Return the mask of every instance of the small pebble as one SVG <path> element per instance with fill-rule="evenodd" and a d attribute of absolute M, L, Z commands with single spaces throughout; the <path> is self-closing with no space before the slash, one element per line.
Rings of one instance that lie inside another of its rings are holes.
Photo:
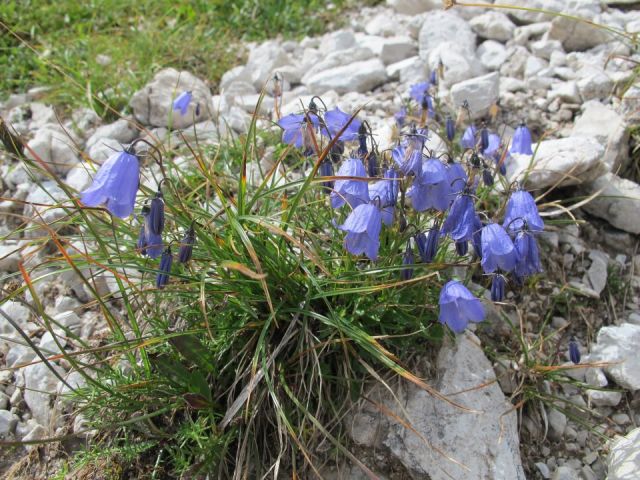
<path fill-rule="evenodd" d="M 630 417 L 625 413 L 616 413 L 618 414 L 613 414 L 611 417 L 612 421 L 619 425 L 625 425 L 630 423 L 631 421 Z"/>

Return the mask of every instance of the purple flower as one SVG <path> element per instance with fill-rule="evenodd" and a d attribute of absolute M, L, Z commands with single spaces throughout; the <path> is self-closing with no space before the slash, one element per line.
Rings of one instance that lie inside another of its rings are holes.
<path fill-rule="evenodd" d="M 300 148 L 305 147 L 307 150 L 312 148 L 309 129 L 309 121 L 313 129 L 319 127 L 319 119 L 316 114 L 310 111 L 308 114 L 290 114 L 282 118 L 278 121 L 278 125 L 283 129 L 283 134 L 282 141 L 287 144 Z"/>
<path fill-rule="evenodd" d="M 332 161 L 327 158 L 325 158 L 321 164 L 319 168 L 319 175 L 325 177 L 332 177 L 334 173 Z M 329 180 L 321 183 L 324 188 L 331 189 L 333 188 L 333 181 Z"/>
<path fill-rule="evenodd" d="M 475 125 L 471 125 L 466 128 L 460 141 L 460 145 L 461 145 L 463 149 L 474 149 L 476 146 L 476 137 L 477 131 Z"/>
<path fill-rule="evenodd" d="M 513 136 L 512 143 L 510 151 L 513 154 L 522 154 L 531 155 L 533 154 L 532 147 L 532 143 L 531 134 L 527 126 L 523 123 L 516 128 Z"/>
<path fill-rule="evenodd" d="M 403 127 L 405 123 L 407 114 L 407 110 L 406 107 L 401 107 L 399 111 L 394 114 L 394 116 L 396 123 L 399 128 Z"/>
<path fill-rule="evenodd" d="M 535 200 L 530 193 L 524 190 L 517 190 L 511 194 L 507 202 L 505 210 L 505 216 L 503 225 L 510 233 L 514 233 L 525 228 L 534 231 L 542 231 L 544 228 L 544 223 L 539 214 Z"/>
<path fill-rule="evenodd" d="M 458 195 L 451 206 L 449 213 L 442 226 L 442 234 L 450 234 L 454 241 L 466 241 L 471 240 L 474 232 L 476 215 L 472 197 L 467 194 L 463 193 Z"/>
<path fill-rule="evenodd" d="M 421 175 L 417 177 L 412 186 L 406 194 L 412 201 L 413 208 L 418 211 L 424 211 L 430 208 L 440 211 L 445 211 L 449 206 L 451 199 L 450 195 L 451 191 L 446 167 L 443 163 L 436 159 L 431 158 L 423 162 L 421 170 Z"/>
<path fill-rule="evenodd" d="M 408 148 L 404 146 L 400 145 L 392 149 L 392 158 L 402 173 L 406 175 L 413 173 L 416 177 L 420 175 L 422 164 L 422 150 L 415 149 L 411 147 Z"/>
<path fill-rule="evenodd" d="M 173 111 L 180 111 L 182 116 L 186 115 L 189 105 L 192 100 L 192 91 L 185 91 L 176 98 L 173 103 Z"/>
<path fill-rule="evenodd" d="M 485 319 L 485 313 L 482 304 L 466 287 L 459 282 L 452 280 L 447 283 L 440 292 L 439 303 L 440 308 L 439 319 L 440 323 L 448 325 L 450 329 L 456 333 L 460 333 L 464 331 L 469 321 L 479 322 Z"/>
<path fill-rule="evenodd" d="M 483 127 L 480 132 L 481 148 L 482 152 L 484 153 L 489 147 L 489 132 L 487 128 Z"/>
<path fill-rule="evenodd" d="M 173 255 L 172 255 L 170 247 L 168 247 L 162 254 L 159 267 L 159 271 L 156 278 L 156 287 L 162 289 L 168 282 L 170 273 L 173 260 Z"/>
<path fill-rule="evenodd" d="M 393 188 L 392 181 L 386 180 L 381 180 L 373 183 L 369 183 L 368 190 L 369 188 L 369 198 L 373 201 L 378 203 L 380 207 L 383 223 L 388 226 L 392 225 L 393 221 L 396 198 L 394 198 L 392 190 Z"/>
<path fill-rule="evenodd" d="M 356 180 L 348 179 L 346 180 L 339 180 L 335 181 L 334 191 L 330 195 L 332 208 L 338 208 L 347 203 L 353 208 L 361 204 L 369 202 L 369 195 L 367 182 L 363 180 Z M 364 165 L 359 158 L 348 158 L 341 165 L 337 173 L 336 177 L 367 177 Z"/>
<path fill-rule="evenodd" d="M 484 156 L 491 157 L 497 152 L 500 147 L 501 139 L 499 135 L 492 133 L 488 135 L 487 140 L 487 144 L 486 148 L 484 148 L 482 152 Z"/>
<path fill-rule="evenodd" d="M 413 273 L 414 255 L 410 240 L 408 240 L 406 246 L 405 252 L 403 256 L 403 265 L 406 267 L 401 270 L 401 278 L 405 281 L 409 280 L 413 277 Z"/>
<path fill-rule="evenodd" d="M 367 169 L 368 175 L 371 177 L 376 177 L 378 172 L 378 166 L 377 157 L 376 153 L 373 151 L 366 155 Z"/>
<path fill-rule="evenodd" d="M 579 364 L 581 359 L 581 356 L 578 344 L 575 338 L 575 337 L 572 336 L 569 343 L 569 355 L 571 362 L 575 364 Z"/>
<path fill-rule="evenodd" d="M 456 253 L 460 256 L 465 256 L 468 252 L 468 243 L 467 239 L 462 241 L 456 241 L 455 244 Z"/>
<path fill-rule="evenodd" d="M 427 94 L 431 84 L 427 81 L 415 84 L 410 87 L 410 97 L 418 103 L 420 103 L 423 101 L 423 97 Z"/>
<path fill-rule="evenodd" d="M 332 110 L 326 112 L 324 116 L 324 121 L 327 128 L 332 137 L 335 137 L 338 133 L 347 123 L 351 119 L 351 115 L 347 114 L 337 107 Z M 358 139 L 358 132 L 362 123 L 354 118 L 339 138 L 339 140 L 346 141 L 352 141 Z M 326 130 L 322 128 L 322 133 L 326 134 Z"/>
<path fill-rule="evenodd" d="M 129 151 L 125 151 L 112 154 L 98 171 L 90 187 L 81 193 L 81 200 L 84 205 L 91 207 L 104 206 L 114 215 L 120 218 L 125 218 L 132 214 L 134 209 L 135 199 L 139 184 L 139 161 L 137 156 Z"/>
<path fill-rule="evenodd" d="M 516 253 L 515 275 L 520 280 L 531 275 L 542 272 L 537 242 L 532 233 L 527 230 L 521 230 L 516 235 L 514 242 Z"/>
<path fill-rule="evenodd" d="M 192 257 L 193 249 L 195 242 L 195 232 L 193 226 L 191 226 L 181 241 L 178 256 L 178 262 L 184 264 L 190 261 Z"/>
<path fill-rule="evenodd" d="M 451 196 L 449 200 L 451 201 L 458 195 L 463 191 L 468 179 L 466 172 L 463 166 L 459 163 L 452 162 L 447 164 L 447 180 L 449 184 L 451 189 L 450 196 Z"/>
<path fill-rule="evenodd" d="M 492 223 L 482 227 L 481 240 L 482 257 L 481 264 L 485 273 L 492 273 L 498 269 L 506 272 L 510 272 L 515 268 L 517 257 L 516 251 L 513 242 L 503 227 L 496 223 Z"/>
<path fill-rule="evenodd" d="M 359 255 L 365 253 L 368 258 L 375 261 L 377 257 L 380 243 L 379 238 L 382 223 L 382 219 L 380 211 L 377 206 L 371 203 L 365 203 L 357 206 L 350 214 L 343 225 L 338 226 L 339 229 L 348 232 L 344 240 L 344 245 L 347 251 L 355 255 Z"/>
<path fill-rule="evenodd" d="M 479 258 L 482 258 L 482 249 L 481 236 L 483 224 L 477 214 L 474 220 L 473 227 L 472 242 L 474 250 L 476 254 Z"/>
<path fill-rule="evenodd" d="M 163 196 L 159 189 L 155 197 L 151 201 L 149 216 L 148 220 L 149 228 L 150 232 L 157 235 L 161 234 L 165 224 L 164 205 Z"/>
<path fill-rule="evenodd" d="M 451 141 L 454 139 L 455 135 L 455 124 L 454 120 L 450 117 L 447 117 L 445 126 L 446 134 L 448 140 Z"/>
<path fill-rule="evenodd" d="M 421 258 L 424 263 L 431 263 L 435 257 L 437 252 L 440 234 L 440 228 L 436 225 L 430 229 L 427 234 L 420 232 L 413 238 L 415 238 L 419 253 Z"/>
<path fill-rule="evenodd" d="M 505 279 L 503 275 L 499 274 L 495 274 L 492 276 L 491 293 L 491 300 L 495 302 L 500 302 L 504 299 L 505 293 Z"/>

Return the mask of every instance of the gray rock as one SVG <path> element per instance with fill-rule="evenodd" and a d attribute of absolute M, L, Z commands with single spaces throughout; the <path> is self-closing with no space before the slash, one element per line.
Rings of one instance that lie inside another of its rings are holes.
<path fill-rule="evenodd" d="M 361 47 L 370 49 L 375 55 L 379 56 L 385 65 L 388 65 L 416 55 L 418 51 L 415 41 L 409 37 L 402 36 L 387 38 L 383 37 L 366 35 L 358 38 L 358 43 Z"/>
<path fill-rule="evenodd" d="M 543 462 L 538 462 L 534 464 L 544 479 L 548 479 L 551 477 L 551 473 L 549 467 Z"/>
<path fill-rule="evenodd" d="M 35 441 L 43 439 L 47 437 L 47 430 L 41 425 L 34 422 L 30 420 L 27 424 L 32 428 L 20 439 L 24 442 L 28 442 Z M 32 445 L 27 445 L 26 448 L 31 451 L 38 448 L 37 443 Z"/>
<path fill-rule="evenodd" d="M 69 171 L 66 177 L 66 184 L 71 188 L 79 192 L 80 192 L 87 188 L 92 183 L 92 173 L 96 170 L 87 163 L 81 162 Z"/>
<path fill-rule="evenodd" d="M 58 313 L 52 316 L 52 319 L 60 325 L 67 328 L 73 333 L 77 335 L 79 334 L 82 327 L 82 322 L 79 316 L 75 312 L 71 311 L 63 311 L 65 312 Z"/>
<path fill-rule="evenodd" d="M 510 40 L 516 27 L 514 23 L 510 20 L 508 16 L 503 13 L 495 11 L 490 11 L 476 16 L 470 20 L 469 24 L 475 33 L 479 36 L 488 39 L 503 42 Z"/>
<path fill-rule="evenodd" d="M 567 419 L 565 414 L 557 410 L 552 408 L 547 414 L 548 421 L 549 425 L 549 433 L 550 437 L 554 440 L 559 440 L 563 438 L 565 430 L 567 426 Z"/>
<path fill-rule="evenodd" d="M 637 476 L 640 471 L 640 428 L 636 428 L 630 432 L 625 436 L 616 436 L 611 443 L 609 447 L 608 466 L 608 480 L 634 480 L 638 478 Z"/>
<path fill-rule="evenodd" d="M 356 42 L 356 38 L 353 32 L 349 30 L 340 30 L 333 32 L 329 33 L 324 36 L 323 46 L 329 51 L 333 52 L 348 49 L 353 47 Z"/>
<path fill-rule="evenodd" d="M 491 107 L 496 104 L 499 98 L 499 88 L 500 76 L 498 72 L 494 72 L 487 75 L 467 80 L 456 84 L 451 87 L 450 93 L 451 101 L 456 109 L 462 106 L 465 101 L 467 102 L 473 118 L 480 118 L 488 114 Z"/>
<path fill-rule="evenodd" d="M 10 348 L 5 359 L 7 366 L 14 367 L 26 364 L 32 361 L 36 357 L 35 353 L 31 347 L 15 343 Z"/>
<path fill-rule="evenodd" d="M 589 253 L 589 257 L 592 262 L 587 273 L 587 277 L 594 291 L 595 291 L 599 294 L 603 291 L 606 286 L 608 274 L 608 256 L 606 253 L 599 250 L 591 250 Z"/>
<path fill-rule="evenodd" d="M 307 85 L 310 79 L 329 70 L 337 67 L 349 65 L 354 63 L 371 59 L 374 57 L 373 51 L 369 48 L 357 46 L 356 47 L 346 50 L 331 53 L 314 64 L 307 69 L 301 79 L 301 82 L 305 85 Z"/>
<path fill-rule="evenodd" d="M 248 71 L 246 66 L 238 66 L 229 70 L 222 75 L 219 86 L 220 91 L 224 91 L 230 84 L 236 81 L 240 81 L 250 83 L 251 79 L 250 72 Z"/>
<path fill-rule="evenodd" d="M 59 380 L 43 363 L 39 363 L 25 367 L 21 372 L 24 376 L 25 386 L 24 399 L 31 412 L 33 417 L 37 422 L 45 427 L 49 425 L 51 418 L 51 409 L 50 405 L 51 399 L 51 395 L 55 393 Z M 61 375 L 65 373 L 59 367 L 53 366 Z"/>
<path fill-rule="evenodd" d="M 293 64 L 292 60 L 284 49 L 275 41 L 266 41 L 256 47 L 251 49 L 247 63 L 247 70 L 250 74 L 252 83 L 257 91 L 261 91 L 267 82 L 271 79 L 278 69 L 278 68 Z"/>
<path fill-rule="evenodd" d="M 78 132 L 82 136 L 86 138 L 86 135 L 101 123 L 101 119 L 94 110 L 87 108 L 80 108 L 73 111 L 71 121 L 68 125 Z"/>
<path fill-rule="evenodd" d="M 470 60 L 466 54 L 462 52 L 456 46 L 454 42 L 443 42 L 431 50 L 427 62 L 427 64 L 430 70 L 435 70 L 442 64 L 443 77 L 441 82 L 442 86 L 447 87 L 484 73 L 482 65 L 476 59 Z"/>
<path fill-rule="evenodd" d="M 102 138 L 97 140 L 95 144 L 88 148 L 87 154 L 91 160 L 99 165 L 105 162 L 111 156 L 118 153 L 123 150 L 122 145 L 119 141 L 109 138 Z"/>
<path fill-rule="evenodd" d="M 3 312 L 22 328 L 24 329 L 31 316 L 29 309 L 18 302 L 10 300 L 0 306 Z M 7 335 L 11 335 L 16 333 L 16 331 L 6 319 L 4 316 L 0 316 L 0 333 Z"/>
<path fill-rule="evenodd" d="M 582 101 L 576 81 L 566 81 L 562 82 L 554 83 L 550 91 L 548 92 L 547 97 L 550 102 L 556 99 L 569 103 L 579 103 Z"/>
<path fill-rule="evenodd" d="M 66 213 L 64 209 L 56 206 L 57 204 L 62 203 L 68 200 L 66 193 L 53 181 L 46 181 L 34 187 L 27 197 L 23 213 L 26 218 L 33 219 L 25 233 L 25 238 L 36 238 L 43 235 L 48 234 L 48 230 L 40 225 L 46 223 L 50 228 L 57 229 L 62 226 L 54 223 L 65 217 Z"/>
<path fill-rule="evenodd" d="M 25 152 L 28 157 L 35 160 L 42 161 L 57 173 L 64 174 L 75 165 L 77 164 L 79 160 L 73 140 L 68 137 L 67 134 L 51 128 L 42 128 L 37 131 L 33 139 L 28 142 L 29 150 Z"/>
<path fill-rule="evenodd" d="M 597 343 L 592 347 L 590 361 L 607 362 L 612 364 L 603 368 L 606 372 L 617 384 L 626 389 L 633 391 L 640 389 L 640 358 L 637 354 L 638 345 L 640 345 L 640 326 L 626 323 L 620 325 L 604 327 L 598 332 Z"/>
<path fill-rule="evenodd" d="M 441 8 L 442 4 L 441 0 L 387 0 L 387 5 L 391 6 L 398 13 L 409 15 L 414 15 L 428 11 Z"/>
<path fill-rule="evenodd" d="M 99 127 L 89 138 L 86 143 L 86 147 L 89 148 L 96 144 L 103 139 L 112 139 L 119 143 L 126 144 L 131 142 L 139 136 L 139 132 L 132 120 L 122 118 L 113 123 Z"/>
<path fill-rule="evenodd" d="M 20 253 L 17 244 L 11 243 L 5 240 L 4 244 L 0 245 L 0 271 L 7 272 L 15 272 L 18 268 L 18 264 L 20 260 Z"/>
<path fill-rule="evenodd" d="M 585 102 L 594 99 L 603 99 L 607 98 L 613 93 L 614 83 L 612 79 L 603 70 L 596 68 L 584 68 L 577 72 L 577 76 L 579 79 L 577 82 L 581 97 Z"/>
<path fill-rule="evenodd" d="M 622 116 L 613 109 L 595 100 L 584 103 L 582 115 L 576 119 L 571 135 L 576 136 L 592 137 L 599 141 L 605 148 L 603 161 L 612 173 L 626 167 L 629 156 L 629 131 L 627 123 Z"/>
<path fill-rule="evenodd" d="M 601 144 L 594 139 L 585 137 L 567 137 L 569 138 L 547 140 L 540 142 L 536 155 L 533 161 L 530 156 L 515 154 L 507 165 L 508 175 L 511 181 L 518 179 L 522 181 L 529 170 L 525 183 L 534 189 L 541 189 L 555 185 L 559 186 L 574 185 L 584 182 L 590 182 L 601 176 L 606 169 L 602 161 L 604 150 Z M 532 161 L 531 170 L 529 167 Z"/>
<path fill-rule="evenodd" d="M 334 90 L 338 93 L 342 94 L 350 92 L 367 92 L 384 83 L 387 79 L 386 71 L 382 62 L 378 59 L 372 59 L 330 69 L 316 74 L 309 78 L 303 78 L 303 81 L 312 93 L 321 94 L 330 90 Z"/>
<path fill-rule="evenodd" d="M 224 89 L 221 89 L 221 93 L 230 99 L 237 96 L 248 95 L 253 95 L 257 93 L 255 88 L 252 83 L 246 81 L 240 80 L 236 80 L 226 85 Z"/>
<path fill-rule="evenodd" d="M 628 121 L 636 123 L 640 122 L 640 86 L 632 85 L 623 94 L 621 103 L 619 108 L 621 112 Z"/>
<path fill-rule="evenodd" d="M 608 173 L 593 182 L 584 186 L 585 194 L 589 196 L 600 192 L 598 196 L 582 207 L 589 213 L 605 220 L 616 228 L 635 234 L 640 234 L 640 222 L 636 221 L 640 206 L 640 186 L 634 182 L 621 178 L 614 174 Z"/>
<path fill-rule="evenodd" d="M 181 132 L 180 140 L 183 136 L 189 142 L 196 141 L 204 143 L 215 143 L 218 141 L 220 130 L 218 126 L 212 120 L 206 120 L 206 121 L 198 123 L 188 128 Z"/>
<path fill-rule="evenodd" d="M 19 419 L 16 415 L 6 410 L 0 410 L 0 439 L 6 439 L 12 436 Z"/>
<path fill-rule="evenodd" d="M 550 60 L 552 55 L 556 52 L 561 54 L 563 51 L 561 42 L 558 40 L 553 40 L 546 38 L 536 41 L 532 42 L 529 46 L 533 54 L 538 57 Z"/>
<path fill-rule="evenodd" d="M 135 117 L 140 123 L 157 127 L 171 127 L 175 129 L 181 129 L 204 120 L 210 116 L 210 108 L 212 101 L 209 89 L 205 83 L 190 73 L 185 71 L 180 72 L 169 67 L 158 72 L 150 83 L 134 94 L 130 102 Z M 187 111 L 184 116 L 178 111 L 173 111 L 173 103 L 176 98 L 185 91 L 191 91 L 193 96 Z"/>
<path fill-rule="evenodd" d="M 533 55 L 529 55 L 526 61 L 524 71 L 524 75 L 526 79 L 532 77 L 548 67 L 548 63 L 544 60 Z"/>
<path fill-rule="evenodd" d="M 552 480 L 578 480 L 579 478 L 577 472 L 567 465 L 563 465 L 558 467 L 552 476 Z"/>
<path fill-rule="evenodd" d="M 464 19 L 457 15 L 454 11 L 449 10 L 447 11 L 436 11 L 426 16 L 419 34 L 419 48 L 420 56 L 426 60 L 430 58 L 432 51 L 440 45 L 444 43 L 450 44 L 454 48 L 463 56 L 469 60 L 473 58 L 476 47 L 476 37 L 471 28 Z"/>
<path fill-rule="evenodd" d="M 549 38 L 561 41 L 565 51 L 583 51 L 607 42 L 611 40 L 612 36 L 605 30 L 596 26 L 564 17 L 557 17 L 552 20 L 549 32 Z M 592 20 L 593 16 L 590 18 L 583 16 L 586 20 Z"/>
<path fill-rule="evenodd" d="M 563 0 L 497 0 L 493 3 L 497 5 L 510 5 L 518 7 L 524 7 L 528 9 L 542 9 L 558 12 L 566 10 L 566 5 Z M 547 13 L 523 10 L 514 9 L 508 11 L 510 16 L 516 19 L 521 23 L 535 23 L 553 20 L 553 16 Z"/>
<path fill-rule="evenodd" d="M 518 452 L 517 422 L 515 412 L 500 390 L 490 363 L 479 345 L 479 341 L 470 331 L 456 338 L 455 345 L 443 347 L 438 358 L 437 365 L 439 372 L 436 388 L 444 395 L 457 394 L 448 398 L 478 412 L 467 412 L 433 396 L 412 384 L 403 384 L 403 389 L 395 392 L 402 406 L 401 410 L 395 401 L 379 387 L 375 400 L 384 402 L 388 408 L 407 421 L 418 431 L 421 438 L 372 407 L 362 409 L 349 418 L 348 427 L 351 436 L 357 443 L 379 448 L 386 447 L 392 456 L 403 464 L 414 478 L 429 478 L 436 480 L 455 478 L 475 479 L 496 478 L 525 479 Z M 463 469 L 456 461 L 466 465 L 467 469 Z"/>
<path fill-rule="evenodd" d="M 490 71 L 495 71 L 500 69 L 508 57 L 507 49 L 499 42 L 492 40 L 487 40 L 480 45 L 477 50 L 477 54 L 480 61 L 485 68 Z"/>
<path fill-rule="evenodd" d="M 67 342 L 64 336 L 64 332 L 59 329 L 55 329 L 54 332 L 56 334 L 55 339 L 51 332 L 48 331 L 43 334 L 38 345 L 41 350 L 48 354 L 52 354 L 56 355 L 64 351 L 64 347 L 66 346 Z M 57 347 L 59 343 L 60 347 Z"/>

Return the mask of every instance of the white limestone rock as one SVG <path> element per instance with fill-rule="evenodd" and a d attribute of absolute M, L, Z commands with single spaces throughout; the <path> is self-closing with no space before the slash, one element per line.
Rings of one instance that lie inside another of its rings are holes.
<path fill-rule="evenodd" d="M 500 76 L 498 72 L 494 72 L 484 76 L 470 79 L 456 84 L 451 87 L 450 94 L 451 101 L 455 109 L 461 107 L 465 101 L 467 101 L 473 118 L 480 118 L 488 114 L 490 108 L 499 100 L 499 92 Z"/>
<path fill-rule="evenodd" d="M 637 218 L 640 211 L 640 185 L 630 180 L 624 179 L 612 173 L 608 173 L 593 182 L 584 186 L 585 195 L 589 196 L 600 192 L 598 196 L 582 207 L 589 213 L 605 220 L 618 229 L 635 234 L 640 234 L 640 223 Z"/>
<path fill-rule="evenodd" d="M 603 368 L 605 372 L 621 387 L 633 391 L 640 389 L 640 357 L 636 354 L 640 343 L 640 326 L 628 323 L 624 323 L 618 326 L 609 326 L 601 328 L 597 336 L 597 343 L 592 347 L 590 361 L 603 362 L 608 362 L 612 364 Z"/>
<path fill-rule="evenodd" d="M 20 260 L 20 254 L 19 249 L 17 244 L 4 241 L 4 243 L 0 245 L 0 272 L 14 272 L 18 270 L 18 264 Z M 1 319 L 0 323 L 2 323 Z"/>
<path fill-rule="evenodd" d="M 443 8 L 441 0 L 387 0 L 386 4 L 390 6 L 398 13 L 409 15 L 414 15 L 432 10 Z"/>
<path fill-rule="evenodd" d="M 479 36 L 486 39 L 499 41 L 504 43 L 512 38 L 514 30 L 516 27 L 506 14 L 496 11 L 490 11 L 474 17 L 468 22 L 475 33 Z"/>
<path fill-rule="evenodd" d="M 124 144 L 130 143 L 139 136 L 139 132 L 134 123 L 133 120 L 122 118 L 113 123 L 99 127 L 95 131 L 89 138 L 86 143 L 86 148 L 89 148 L 95 145 L 100 141 L 104 139 L 113 139 L 118 142 Z"/>
<path fill-rule="evenodd" d="M 387 81 L 387 75 L 384 65 L 381 60 L 376 58 L 370 60 L 362 61 L 347 65 L 334 68 L 320 72 L 308 78 L 302 79 L 311 92 L 318 95 L 330 90 L 334 90 L 340 94 L 351 92 L 366 92 L 371 90 Z"/>
<path fill-rule="evenodd" d="M 36 131 L 35 137 L 28 142 L 29 149 L 26 150 L 27 157 L 44 162 L 50 168 L 54 171 L 60 174 L 64 174 L 80 161 L 76 151 L 76 147 L 73 140 L 65 133 L 53 128 L 43 128 Z"/>
<path fill-rule="evenodd" d="M 612 35 L 602 28 L 597 27 L 585 22 L 576 21 L 576 20 L 564 17 L 555 17 L 551 23 L 551 28 L 549 32 L 549 39 L 559 40 L 566 51 L 583 51 L 607 42 L 612 40 Z M 589 20 L 594 20 L 593 16 L 584 16 L 580 17 Z"/>
<path fill-rule="evenodd" d="M 293 64 L 292 60 L 285 50 L 278 42 L 269 40 L 251 49 L 246 67 L 256 91 L 261 91 L 265 85 L 274 75 L 279 68 Z"/>
<path fill-rule="evenodd" d="M 55 393 L 59 380 L 44 363 L 36 363 L 38 364 L 30 365 L 21 370 L 24 377 L 25 385 L 24 399 L 31 412 L 34 419 L 41 425 L 48 428 L 51 418 L 51 395 Z M 65 373 L 58 367 L 54 365 L 53 366 L 62 376 Z"/>
<path fill-rule="evenodd" d="M 635 428 L 625 436 L 616 436 L 611 442 L 609 446 L 608 467 L 608 480 L 636 480 L 640 471 L 640 428 Z"/>
<path fill-rule="evenodd" d="M 492 40 L 487 40 L 480 45 L 477 50 L 477 54 L 480 61 L 485 68 L 490 71 L 498 71 L 508 58 L 507 48 L 502 43 Z"/>
<path fill-rule="evenodd" d="M 469 60 L 473 59 L 476 47 L 476 36 L 467 22 L 451 10 L 446 11 L 436 11 L 426 16 L 419 34 L 419 48 L 420 56 L 424 59 L 429 59 L 433 50 L 442 44 L 446 43 L 457 50 L 460 54 Z"/>

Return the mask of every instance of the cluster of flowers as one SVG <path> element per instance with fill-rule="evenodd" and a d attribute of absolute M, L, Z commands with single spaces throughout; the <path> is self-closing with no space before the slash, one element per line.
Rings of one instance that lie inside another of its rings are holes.
<path fill-rule="evenodd" d="M 380 234 L 383 225 L 390 226 L 397 220 L 400 231 L 408 230 L 403 202 L 398 202 L 399 192 L 411 200 L 412 208 L 418 212 L 429 211 L 433 213 L 430 227 L 409 237 L 403 257 L 402 278 L 411 279 L 415 259 L 411 238 L 423 263 L 432 263 L 437 254 L 441 238 L 447 236 L 452 239 L 459 255 L 467 255 L 470 241 L 485 273 L 492 276 L 491 297 L 493 301 L 502 301 L 505 294 L 505 275 L 512 273 L 517 282 L 542 270 L 535 233 L 542 231 L 544 226 L 533 197 L 521 188 L 511 193 L 506 204 L 503 222 L 483 221 L 476 211 L 474 196 L 480 179 L 488 186 L 493 185 L 495 172 L 505 175 L 504 163 L 509 154 L 532 154 L 531 135 L 524 123 L 516 128 L 510 150 L 503 147 L 500 136 L 483 127 L 479 129 L 471 123 L 458 140 L 462 150 L 461 162 L 454 161 L 452 152 L 456 131 L 455 121 L 446 117 L 442 138 L 446 138 L 449 146 L 445 161 L 426 149 L 425 145 L 430 136 L 438 134 L 426 127 L 428 119 L 436 117 L 430 92 L 437 79 L 432 75 L 431 81 L 411 86 L 410 97 L 418 104 L 419 122 L 407 125 L 409 110 L 404 106 L 395 116 L 398 126 L 405 129 L 402 139 L 389 154 L 382 157 L 382 165 L 377 165 L 380 156 L 367 124 L 336 108 L 322 114 L 313 99 L 305 113 L 285 115 L 278 123 L 283 129 L 283 142 L 302 149 L 305 155 L 312 155 L 317 149 L 317 134 L 334 142 L 331 152 L 319 167 L 321 176 L 333 176 L 334 163 L 341 163 L 335 176 L 346 178 L 323 184 L 330 189 L 331 208 L 338 209 L 348 204 L 351 210 L 343 224 L 336 227 L 345 232 L 344 245 L 347 251 L 355 255 L 365 254 L 372 262 L 377 259 L 380 246 Z M 452 280 L 445 285 L 440 294 L 440 321 L 458 333 L 465 329 L 469 321 L 478 322 L 484 319 L 484 310 L 480 301 L 460 282 Z M 343 159 L 345 143 L 357 142 L 358 147 Z M 366 142 L 370 137 L 371 149 Z"/>
<path fill-rule="evenodd" d="M 111 214 L 120 218 L 126 218 L 133 214 L 140 181 L 140 159 L 135 151 L 136 141 L 121 152 L 117 152 L 110 156 L 97 172 L 90 187 L 81 192 L 81 201 L 85 206 L 94 207 L 104 206 Z M 137 243 L 137 249 L 141 254 L 153 259 L 161 257 L 155 283 L 157 288 L 163 288 L 168 282 L 173 262 L 173 256 L 170 245 L 165 246 L 162 237 L 165 224 L 164 202 L 160 184 L 154 197 L 143 206 L 141 212 L 141 227 Z M 195 231 L 192 223 L 181 241 L 177 260 L 184 264 L 190 260 L 195 242 Z M 173 102 L 173 109 L 185 115 L 192 98 L 191 92 L 184 92 Z"/>

